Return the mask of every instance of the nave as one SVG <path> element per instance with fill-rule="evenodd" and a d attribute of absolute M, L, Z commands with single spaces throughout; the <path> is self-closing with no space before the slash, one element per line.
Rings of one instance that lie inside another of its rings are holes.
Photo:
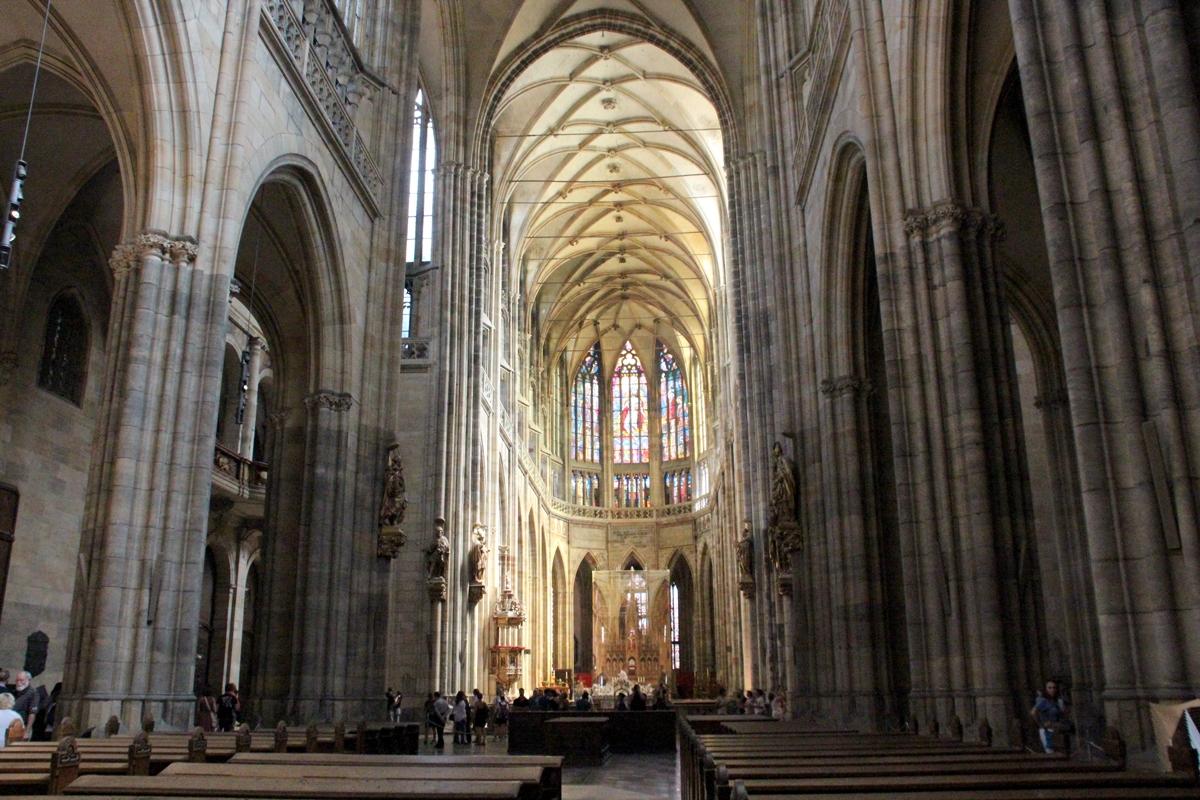
<path fill-rule="evenodd" d="M 0 167 L 9 199 L 0 248 L 0 674 L 0 717 L 20 717 L 35 789 L 51 787 L 70 718 L 84 786 L 149 764 L 185 770 L 193 728 L 213 737 L 212 766 L 232 770 L 241 723 L 264 753 L 283 724 L 284 746 L 331 756 L 350 739 L 407 759 L 387 729 L 424 723 L 433 691 L 535 704 L 507 733 L 511 757 L 611 759 L 562 773 L 580 791 L 637 793 L 640 755 L 690 800 L 712 766 L 714 792 L 801 794 L 831 787 L 783 767 L 809 759 L 859 793 L 918 791 L 895 770 L 941 776 L 930 791 L 1073 792 L 1191 791 L 1192 705 L 1200 698 L 1200 202 L 1200 5 L 1170 0 L 0 0 Z M 715 709 L 775 719 L 770 732 L 674 725 Z M 490 791 L 528 793 L 539 779 L 496 780 L 487 771 L 547 766 L 466 764 Z M 339 768 L 369 785 L 370 762 L 255 766 L 253 770 Z M 445 760 L 394 764 L 398 771 L 455 767 Z M 963 771 L 989 778 L 964 790 Z"/>

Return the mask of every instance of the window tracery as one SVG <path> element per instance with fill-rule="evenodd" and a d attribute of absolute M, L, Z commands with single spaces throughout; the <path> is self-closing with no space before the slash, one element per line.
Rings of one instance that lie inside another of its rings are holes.
<path fill-rule="evenodd" d="M 673 461 L 689 457 L 691 453 L 691 436 L 688 399 L 680 367 L 665 345 L 660 340 L 656 346 L 657 352 L 660 383 L 660 408 L 662 448 L 662 461 Z"/>
<path fill-rule="evenodd" d="M 601 353 L 598 341 L 584 358 L 577 372 L 572 392 L 572 456 L 576 461 L 600 462 L 600 391 Z"/>
<path fill-rule="evenodd" d="M 39 369 L 38 386 L 76 405 L 81 405 L 83 395 L 88 349 L 88 336 L 86 322 L 78 302 L 73 296 L 64 293 L 57 296 L 50 306 L 46 324 L 42 357 Z"/>
<path fill-rule="evenodd" d="M 627 340 L 618 358 L 612 381 L 613 415 L 613 462 L 620 464 L 645 463 L 649 461 L 648 408 L 648 390 L 646 376 L 641 362 L 631 343 Z"/>

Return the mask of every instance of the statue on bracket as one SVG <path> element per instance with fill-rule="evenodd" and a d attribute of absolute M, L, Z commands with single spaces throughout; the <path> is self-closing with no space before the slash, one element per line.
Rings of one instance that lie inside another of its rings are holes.
<path fill-rule="evenodd" d="M 469 602 L 472 606 L 479 601 L 485 592 L 485 579 L 488 557 L 490 550 L 487 544 L 487 527 L 478 523 L 473 526 L 472 533 L 472 543 L 469 554 L 470 579 L 469 584 Z"/>
<path fill-rule="evenodd" d="M 739 569 L 739 588 L 747 598 L 754 597 L 755 585 L 753 570 L 753 551 L 754 547 L 752 535 L 751 520 L 744 520 L 741 538 L 737 543 L 736 550 Z"/>
<path fill-rule="evenodd" d="M 446 578 L 450 549 L 449 541 L 445 533 L 445 519 L 438 518 L 434 520 L 435 530 L 434 538 L 429 547 L 424 551 L 426 564 L 427 576 L 426 583 L 431 601 L 445 601 L 447 594 L 447 587 Z"/>
<path fill-rule="evenodd" d="M 791 595 L 791 554 L 803 545 L 800 527 L 796 519 L 796 481 L 794 464 L 785 456 L 781 443 L 775 442 L 773 449 L 772 486 L 769 525 L 769 557 L 779 572 L 779 590 L 781 594 Z"/>
<path fill-rule="evenodd" d="M 403 520 L 407 506 L 404 472 L 398 444 L 393 444 L 388 448 L 387 463 L 384 474 L 384 488 L 379 520 L 380 529 L 377 550 L 378 557 L 392 559 L 396 557 L 406 541 L 406 537 L 400 526 Z"/>

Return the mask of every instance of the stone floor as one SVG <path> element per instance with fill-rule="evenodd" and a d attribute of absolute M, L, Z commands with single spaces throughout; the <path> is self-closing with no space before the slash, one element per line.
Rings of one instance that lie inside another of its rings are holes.
<path fill-rule="evenodd" d="M 679 768 L 677 754 L 656 753 L 652 754 L 614 754 L 603 767 L 564 767 L 563 784 L 563 800 L 666 800 L 680 797 Z M 494 741 L 489 737 L 486 747 L 470 745 L 454 745 L 448 734 L 443 754 L 476 755 L 506 753 L 505 740 Z M 439 752 L 422 741 L 420 749 L 421 754 L 435 754 Z"/>

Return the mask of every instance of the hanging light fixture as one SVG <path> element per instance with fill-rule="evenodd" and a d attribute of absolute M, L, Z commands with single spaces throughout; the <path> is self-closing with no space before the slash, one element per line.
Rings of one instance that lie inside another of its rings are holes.
<path fill-rule="evenodd" d="M 16 237 L 16 228 L 20 215 L 20 207 L 24 197 L 23 186 L 28 173 L 25 155 L 44 48 L 45 39 L 50 11 L 50 0 L 47 0 L 43 28 L 34 75 L 20 155 L 13 170 L 13 176 L 3 228 L 0 234 L 0 269 L 6 270 L 10 268 L 13 243 Z"/>

